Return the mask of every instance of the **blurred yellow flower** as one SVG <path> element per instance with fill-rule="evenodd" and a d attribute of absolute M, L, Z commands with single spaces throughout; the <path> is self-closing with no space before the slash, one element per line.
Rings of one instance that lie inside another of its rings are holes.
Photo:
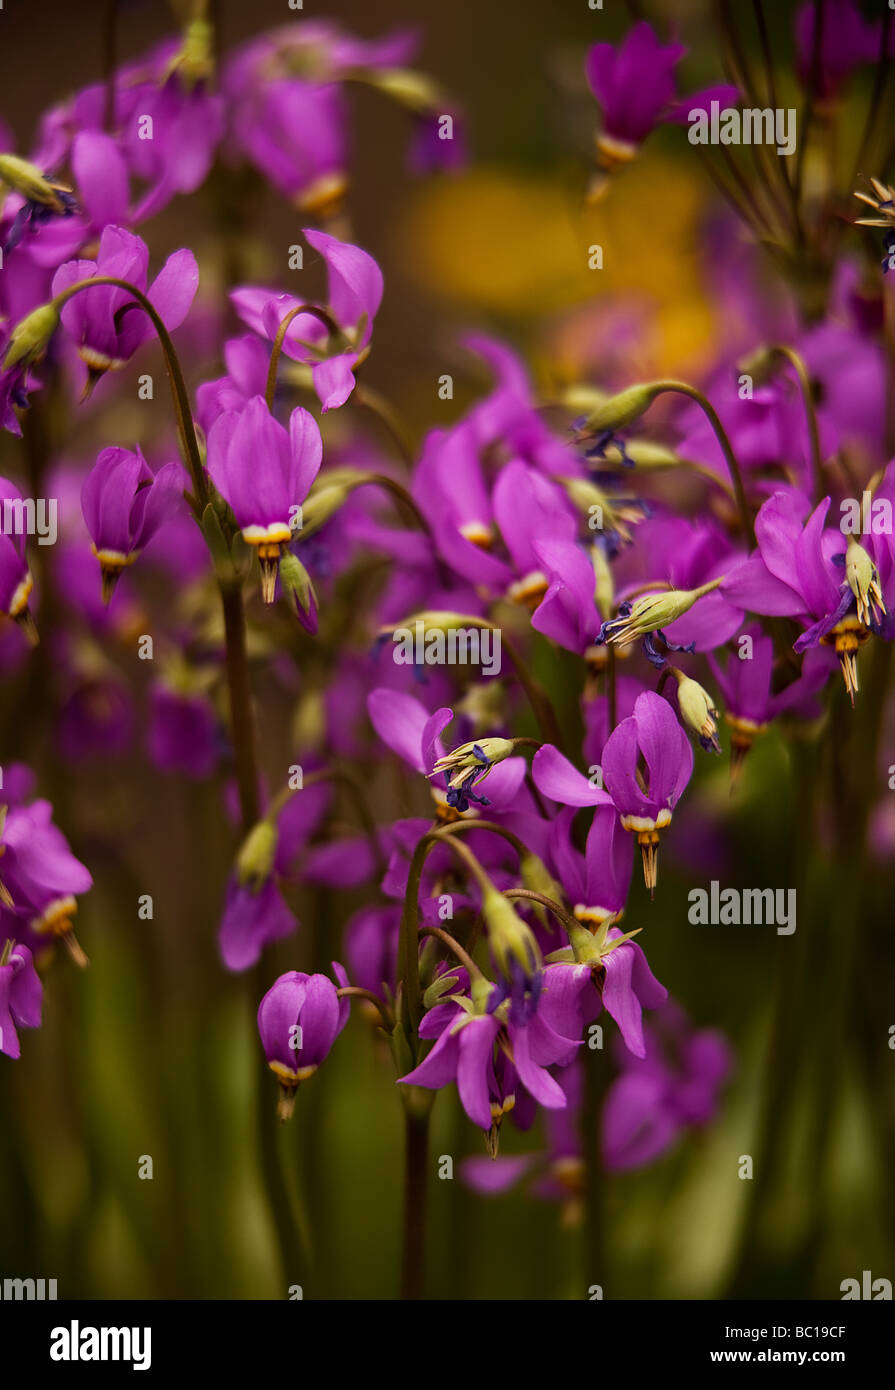
<path fill-rule="evenodd" d="M 524 319 L 572 309 L 567 332 L 557 331 L 555 371 L 564 377 L 575 373 L 579 348 L 588 339 L 586 306 L 596 313 L 611 301 L 615 311 L 627 295 L 644 321 L 637 353 L 653 369 L 681 371 L 696 365 L 710 344 L 714 323 L 701 278 L 698 254 L 699 221 L 704 208 L 705 186 L 696 172 L 677 162 L 649 157 L 631 166 L 611 184 L 603 200 L 588 206 L 569 188 L 556 181 L 495 167 L 480 167 L 423 189 L 410 207 L 398 235 L 406 272 L 437 295 L 465 309 Z M 602 269 L 590 269 L 594 246 L 601 247 Z M 644 217 L 644 207 L 661 209 L 661 219 Z"/>

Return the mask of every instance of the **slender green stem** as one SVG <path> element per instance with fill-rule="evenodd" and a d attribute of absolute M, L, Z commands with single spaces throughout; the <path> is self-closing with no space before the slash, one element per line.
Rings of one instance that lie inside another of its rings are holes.
<path fill-rule="evenodd" d="M 117 287 L 130 293 L 152 322 L 162 346 L 167 372 L 172 391 L 179 432 L 185 456 L 189 466 L 200 515 L 208 503 L 209 492 L 184 379 L 173 341 L 159 314 L 146 295 L 129 281 L 116 277 L 101 275 L 80 281 L 60 292 L 52 302 L 59 310 L 76 294 L 95 287 L 104 286 Z"/>
<path fill-rule="evenodd" d="M 484 978 L 483 973 L 469 955 L 455 938 L 441 928 L 431 927 L 422 927 L 419 932 L 420 936 L 427 936 L 438 940 L 450 950 L 466 969 L 471 979 Z"/>
<path fill-rule="evenodd" d="M 358 986 L 344 986 L 336 990 L 338 997 L 356 997 L 363 998 L 375 1005 L 379 1012 L 383 1025 L 388 1032 L 394 1027 L 394 1021 L 386 1003 L 372 991 Z"/>
<path fill-rule="evenodd" d="M 425 1247 L 427 1216 L 427 1175 L 429 1120 L 428 1113 L 421 1115 L 405 1104 L 404 1114 L 405 1136 L 405 1152 L 401 1297 L 405 1300 L 418 1300 L 424 1297 Z"/>
<path fill-rule="evenodd" d="M 328 330 L 331 335 L 338 334 L 338 327 L 327 312 L 318 306 L 304 303 L 291 309 L 280 322 L 273 344 L 266 383 L 266 401 L 269 411 L 273 409 L 279 363 L 286 335 L 293 320 L 300 314 L 306 314 L 317 318 Z"/>
<path fill-rule="evenodd" d="M 365 385 L 358 384 L 353 394 L 353 400 L 377 418 L 382 424 L 395 444 L 404 463 L 410 469 L 414 468 L 415 458 L 408 440 L 408 435 L 393 406 L 382 394 Z"/>
<path fill-rule="evenodd" d="M 558 903 L 553 899 L 537 891 L 520 887 L 502 890 L 503 896 L 507 898 L 535 902 L 550 911 L 567 931 L 580 928 L 580 923 Z"/>
<path fill-rule="evenodd" d="M 244 602 L 241 585 L 221 583 L 220 590 L 225 627 L 226 668 L 236 775 L 239 797 L 242 831 L 247 834 L 259 819 L 260 814 L 254 728 L 246 646 Z"/>
<path fill-rule="evenodd" d="M 667 380 L 656 384 L 654 395 L 673 393 L 684 395 L 698 404 L 706 416 L 721 449 L 731 478 L 744 534 L 754 543 L 754 528 L 739 464 L 729 438 L 714 407 L 702 391 L 683 381 Z"/>

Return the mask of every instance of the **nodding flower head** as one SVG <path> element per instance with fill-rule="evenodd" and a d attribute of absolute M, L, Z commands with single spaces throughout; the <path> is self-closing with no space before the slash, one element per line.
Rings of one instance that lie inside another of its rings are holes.
<path fill-rule="evenodd" d="M 337 987 L 326 975 L 291 971 L 279 977 L 263 997 L 258 1010 L 258 1029 L 269 1067 L 279 1081 L 281 1090 L 278 1113 L 281 1120 L 287 1120 L 292 1114 L 296 1092 L 301 1082 L 308 1079 L 325 1059 L 335 1040 L 346 1024 L 349 1011 L 348 998 L 338 996 Z M 333 971 L 342 987 L 347 986 L 347 975 L 342 966 L 333 961 Z"/>
<path fill-rule="evenodd" d="M 495 764 L 511 756 L 514 746 L 511 740 L 494 737 L 464 744 L 451 752 L 438 758 L 430 776 L 444 774 L 447 804 L 462 812 L 468 809 L 470 799 L 486 806 L 490 804 L 486 798 L 476 795 L 472 790 L 473 786 L 483 781 Z"/>
<path fill-rule="evenodd" d="M 522 1022 L 534 1013 L 540 991 L 542 968 L 541 955 L 533 931 L 516 911 L 509 900 L 492 885 L 483 892 L 481 908 L 491 951 L 502 979 L 487 1005 L 491 1012 L 506 998 L 510 998 L 510 1013 L 513 1019 Z"/>
<path fill-rule="evenodd" d="M 165 465 L 154 475 L 138 445 L 135 452 L 115 446 L 102 451 L 83 485 L 81 496 L 82 511 L 101 570 L 103 599 L 108 603 L 123 569 L 135 561 L 140 552 L 163 524 L 181 508 L 185 481 L 179 464 L 173 462 Z"/>
<path fill-rule="evenodd" d="M 685 725 L 696 734 L 703 749 L 717 753 L 721 751 L 717 725 L 718 713 L 711 696 L 700 684 L 680 671 L 674 671 L 678 682 L 678 707 Z"/>
<path fill-rule="evenodd" d="M 51 291 L 57 300 L 79 282 L 105 276 L 127 281 L 146 294 L 168 331 L 178 328 L 186 316 L 198 289 L 198 267 L 193 253 L 185 248 L 172 254 L 152 284 L 148 285 L 149 251 L 142 239 L 121 227 L 107 224 L 102 234 L 96 260 L 73 260 L 64 263 L 55 274 Z M 136 305 L 130 291 L 111 285 L 96 285 L 73 293 L 61 307 L 62 324 L 73 340 L 88 370 L 87 391 L 108 370 L 123 367 L 145 341 L 156 335 L 149 316 Z"/>
<path fill-rule="evenodd" d="M 33 964 L 31 950 L 9 938 L 0 951 L 0 1052 L 14 1059 L 20 1057 L 20 1046 L 17 1031 L 20 1027 L 38 1027 L 41 1021 L 42 985 Z"/>
<path fill-rule="evenodd" d="M 657 860 L 659 832 L 670 824 L 673 810 L 692 774 L 694 760 L 692 747 L 668 702 L 654 692 L 646 691 L 636 699 L 633 715 L 619 723 L 608 738 L 602 756 L 604 784 L 620 814 L 622 826 L 636 836 L 642 852 L 645 883 L 653 896 L 657 880 Z M 646 768 L 641 771 L 641 759 Z"/>
<path fill-rule="evenodd" d="M 78 202 L 71 188 L 44 173 L 35 165 L 13 154 L 0 154 L 0 181 L 24 199 L 14 218 L 8 234 L 4 249 L 10 252 L 18 246 L 28 226 L 40 227 L 54 217 L 66 218 L 78 211 Z"/>
<path fill-rule="evenodd" d="M 215 422 L 208 437 L 208 468 L 215 485 L 232 509 L 245 540 L 257 550 L 261 572 L 263 601 L 273 604 L 281 549 L 290 541 L 303 502 L 320 467 L 322 452 L 321 434 L 311 414 L 300 407 L 291 412 L 288 431 L 272 416 L 263 397 L 253 396 L 243 409 L 225 411 Z"/>
<path fill-rule="evenodd" d="M 888 613 L 876 565 L 861 544 L 851 535 L 845 554 L 845 569 L 847 581 L 855 600 L 858 619 L 870 630 L 878 632 L 883 619 Z"/>
<path fill-rule="evenodd" d="M 676 645 L 667 641 L 662 630 L 688 612 L 700 598 L 719 587 L 722 579 L 715 579 L 695 589 L 684 590 L 672 589 L 668 591 L 648 594 L 633 603 L 627 601 L 620 604 L 617 617 L 604 622 L 596 639 L 597 644 L 608 643 L 626 645 L 638 639 L 645 639 L 648 643 L 654 634 L 658 635 L 670 650 L 681 650 Z M 654 664 L 664 665 L 664 658 L 660 658 L 651 645 L 644 650 Z"/>

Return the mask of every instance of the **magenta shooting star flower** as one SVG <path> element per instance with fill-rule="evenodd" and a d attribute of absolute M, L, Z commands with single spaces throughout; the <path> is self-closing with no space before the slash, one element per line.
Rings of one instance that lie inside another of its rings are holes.
<path fill-rule="evenodd" d="M 652 896 L 656 885 L 659 832 L 670 824 L 673 811 L 692 775 L 694 758 L 692 746 L 668 702 L 648 690 L 636 700 L 633 715 L 622 721 L 611 733 L 603 750 L 602 763 L 604 782 L 621 817 L 622 826 L 635 835 L 642 852 L 645 883 Z M 640 759 L 645 763 L 645 772 L 640 771 Z"/>
<path fill-rule="evenodd" d="M 292 1115 L 297 1087 L 314 1073 L 328 1055 L 335 1040 L 346 1024 L 349 1013 L 348 998 L 338 996 L 337 987 L 326 975 L 291 971 L 279 977 L 261 1000 L 257 1017 L 259 1033 L 268 1064 L 280 1084 L 279 1116 L 283 1121 Z M 348 985 L 347 973 L 340 964 L 332 962 L 333 971 L 342 988 Z"/>
<path fill-rule="evenodd" d="M 375 318 L 383 296 L 383 276 L 375 260 L 365 251 L 319 230 L 306 229 L 302 232 L 309 245 L 321 255 L 327 270 L 327 309 L 339 332 L 333 336 L 319 317 L 306 313 L 297 314 L 288 325 L 282 345 L 286 356 L 310 366 L 314 388 L 325 412 L 343 405 L 355 388 L 354 368 L 366 357 Z M 284 318 L 302 303 L 293 296 L 262 288 L 242 287 L 232 292 L 231 299 L 240 318 L 255 331 L 273 341 Z"/>
<path fill-rule="evenodd" d="M 52 822 L 52 805 L 40 798 L 28 805 L 11 807 L 6 814 L 0 835 L 2 850 L 2 899 L 22 929 L 6 935 L 24 936 L 27 932 L 33 946 L 41 937 L 61 939 L 78 965 L 86 965 L 86 959 L 73 933 L 72 920 L 77 911 L 76 896 L 88 890 L 94 883 L 88 869 L 73 854 L 64 835 Z"/>
<path fill-rule="evenodd" d="M 5 525 L 0 535 L 0 611 L 20 625 L 32 642 L 37 636 L 30 610 L 29 603 L 33 588 L 33 580 L 26 558 L 24 533 L 20 531 L 8 535 Z M 8 502 L 13 507 L 24 507 L 24 499 L 16 486 L 5 478 L 0 478 L 0 512 Z"/>
<path fill-rule="evenodd" d="M 504 1113 L 512 1107 L 498 1074 L 500 1052 L 512 1063 L 521 1086 L 545 1108 L 565 1107 L 566 1095 L 547 1069 L 554 1064 L 566 1065 L 575 1055 L 581 1041 L 560 1035 L 537 1011 L 524 1022 L 514 1021 L 509 1004 L 504 1000 L 494 1012 L 487 1011 L 492 988 L 480 978 L 473 983 L 472 997 L 453 995 L 450 1002 L 437 1005 L 422 1019 L 420 1037 L 437 1037 L 436 1045 L 413 1071 L 398 1079 L 403 1084 L 438 1090 L 456 1080 L 462 1106 L 473 1123 L 485 1132 L 492 1157 L 497 1153 L 497 1129 Z"/>
<path fill-rule="evenodd" d="M 266 604 L 274 601 L 280 555 L 300 522 L 300 508 L 319 470 L 322 456 L 322 442 L 319 429 L 311 414 L 300 407 L 292 411 L 288 430 L 272 416 L 262 396 L 253 396 L 243 409 L 227 410 L 215 421 L 208 438 L 208 470 L 219 492 L 230 505 L 246 542 L 256 549 L 261 570 L 262 595 Z"/>
<path fill-rule="evenodd" d="M 109 225 L 103 231 L 96 260 L 73 260 L 62 265 L 53 278 L 52 292 L 55 297 L 80 281 L 105 276 L 126 280 L 145 293 L 169 332 L 184 322 L 198 288 L 198 267 L 193 253 L 185 248 L 172 254 L 152 284 L 148 285 L 149 249 L 141 239 L 125 229 Z M 156 335 L 152 322 L 125 289 L 107 285 L 88 287 L 73 295 L 61 308 L 61 321 L 76 346 L 88 372 L 87 390 L 107 371 L 123 367 L 145 342 Z"/>
<path fill-rule="evenodd" d="M 37 1028 L 41 1024 L 42 985 L 33 964 L 31 952 L 27 946 L 14 943 L 10 938 L 0 952 L 0 1052 L 16 1060 L 20 1055 L 20 1046 L 17 1029 L 22 1027 Z"/>
<path fill-rule="evenodd" d="M 645 1056 L 642 1022 L 642 1008 L 657 1009 L 667 1000 L 667 990 L 652 975 L 642 949 L 619 929 L 605 924 L 594 933 L 582 929 L 574 934 L 573 945 L 554 954 L 545 968 L 540 1016 L 557 1032 L 565 1036 L 581 1038 L 586 1026 L 596 1018 L 603 1005 L 617 1023 L 626 1047 L 635 1057 Z"/>
<path fill-rule="evenodd" d="M 586 72 L 589 87 L 603 110 L 603 127 L 597 139 L 598 159 L 603 169 L 609 171 L 634 157 L 639 146 L 657 124 L 663 121 L 685 119 L 688 110 L 706 107 L 713 98 L 723 106 L 737 102 L 739 95 L 738 89 L 730 86 L 719 86 L 677 101 L 674 70 L 688 50 L 680 43 L 663 45 L 648 21 L 636 23 L 620 44 L 599 43 L 592 46 L 587 55 Z"/>
<path fill-rule="evenodd" d="M 81 497 L 83 515 L 101 571 L 103 599 L 109 601 L 123 569 L 135 561 L 139 553 L 164 523 L 176 514 L 183 504 L 185 477 L 179 463 L 168 463 L 154 473 L 147 463 L 138 444 L 135 453 L 117 446 L 104 449 L 84 482 Z"/>
<path fill-rule="evenodd" d="M 756 613 L 792 616 L 810 624 L 792 646 L 797 653 L 823 644 L 835 650 L 852 704 L 858 688 L 857 653 L 872 633 L 879 633 L 888 609 L 875 563 L 862 545 L 852 536 L 848 542 L 840 530 L 824 529 L 831 498 L 826 497 L 813 509 L 805 495 L 793 490 L 777 492 L 763 504 L 754 524 L 759 549 L 729 573 L 722 586 L 723 595 Z M 880 559 L 890 560 L 887 545 L 880 546 Z"/>

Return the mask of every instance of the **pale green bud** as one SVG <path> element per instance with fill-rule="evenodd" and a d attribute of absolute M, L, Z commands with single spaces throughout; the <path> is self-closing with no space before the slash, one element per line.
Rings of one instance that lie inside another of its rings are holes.
<path fill-rule="evenodd" d="M 456 749 L 438 759 L 434 765 L 433 775 L 452 771 L 454 774 L 449 784 L 452 788 L 459 788 L 471 772 L 501 761 L 512 755 L 514 748 L 512 740 L 495 737 L 490 737 L 463 744 Z M 484 762 L 475 751 L 476 747 L 484 756 Z"/>
<path fill-rule="evenodd" d="M 635 602 L 628 616 L 617 620 L 618 627 L 609 634 L 608 641 L 620 644 L 625 644 L 671 624 L 690 610 L 699 598 L 719 587 L 723 579 L 719 578 L 695 589 L 689 590 L 674 590 L 645 596 Z"/>
<path fill-rule="evenodd" d="M 876 566 L 863 546 L 852 535 L 849 539 L 846 551 L 845 564 L 847 580 L 856 600 L 858 618 L 866 627 L 876 627 L 887 611 Z"/>
<path fill-rule="evenodd" d="M 414 70 L 402 68 L 364 70 L 365 81 L 419 115 L 430 115 L 444 104 L 444 99 L 439 89 L 431 78 Z"/>
<path fill-rule="evenodd" d="M 236 871 L 240 885 L 252 887 L 253 891 L 258 891 L 270 878 L 278 842 L 278 830 L 276 825 L 265 819 L 256 823 L 241 845 L 236 860 Z"/>
<path fill-rule="evenodd" d="M 685 723 L 698 736 L 703 747 L 720 753 L 720 744 L 718 739 L 717 722 L 718 713 L 709 694 L 698 682 L 682 673 L 676 673 L 678 680 L 678 704 L 681 715 Z"/>
<path fill-rule="evenodd" d="M 52 301 L 36 308 L 18 323 L 12 332 L 3 361 L 3 369 L 8 370 L 16 366 L 27 366 L 39 360 L 45 352 L 50 339 L 59 322 L 59 310 Z"/>
<path fill-rule="evenodd" d="M 610 397 L 594 409 L 587 417 L 586 426 L 589 431 L 596 433 L 609 429 L 614 433 L 625 429 L 644 414 L 661 390 L 661 385 L 654 383 L 643 383 L 633 385 Z"/>
<path fill-rule="evenodd" d="M 279 563 L 279 577 L 285 591 L 305 615 L 310 614 L 315 602 L 315 595 L 312 581 L 303 564 L 291 551 L 286 550 L 281 555 Z"/>
<path fill-rule="evenodd" d="M 349 467 L 332 469 L 317 479 L 302 507 L 302 538 L 306 539 L 328 521 L 345 503 L 353 490 L 364 483 L 372 480 L 373 475 L 366 471 Z"/>
<path fill-rule="evenodd" d="M 482 904 L 482 913 L 492 951 L 501 973 L 508 976 L 511 972 L 512 960 L 517 961 L 528 975 L 540 965 L 540 953 L 532 930 L 520 916 L 506 897 L 492 886 L 483 893 Z"/>
<path fill-rule="evenodd" d="M 26 160 L 12 154 L 0 154 L 0 181 L 31 202 L 36 202 L 50 207 L 60 214 L 64 211 L 64 205 L 58 195 L 57 188 L 52 181 L 46 178 L 38 167 Z"/>
<path fill-rule="evenodd" d="M 531 851 L 522 855 L 520 861 L 520 875 L 523 886 L 530 890 L 549 898 L 558 903 L 562 903 L 563 891 L 561 887 L 551 874 L 543 860 Z M 532 907 L 542 923 L 547 924 L 546 908 L 541 903 L 532 903 Z"/>

